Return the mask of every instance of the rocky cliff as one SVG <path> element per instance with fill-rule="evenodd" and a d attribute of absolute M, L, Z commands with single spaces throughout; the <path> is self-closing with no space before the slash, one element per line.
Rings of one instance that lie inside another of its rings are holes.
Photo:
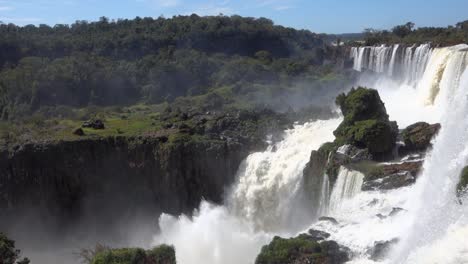
<path fill-rule="evenodd" d="M 0 151 L 0 225 L 6 229 L 16 224 L 18 218 L 29 218 L 28 223 L 35 219 L 52 218 L 53 223 L 59 222 L 58 226 L 66 228 L 68 224 L 83 223 L 83 217 L 90 216 L 93 222 L 104 222 L 106 227 L 125 217 L 148 212 L 153 220 L 162 212 L 171 214 L 192 213 L 202 199 L 221 204 L 224 191 L 234 179 L 240 163 L 250 152 L 264 148 L 266 135 L 282 131 L 288 123 L 287 118 L 283 115 L 268 111 L 252 112 L 248 111 L 233 113 L 203 113 L 203 117 L 196 116 L 153 134 L 139 136 L 85 137 L 76 140 L 49 142 L 35 142 L 8 147 Z M 32 216 L 30 210 L 35 210 Z"/>

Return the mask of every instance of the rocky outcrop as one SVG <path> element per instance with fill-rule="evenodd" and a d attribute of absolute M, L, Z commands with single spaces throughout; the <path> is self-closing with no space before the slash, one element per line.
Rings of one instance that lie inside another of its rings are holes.
<path fill-rule="evenodd" d="M 370 259 L 376 261 L 380 261 L 384 260 L 393 245 L 394 245 L 400 241 L 396 238 L 388 241 L 381 241 L 375 242 L 373 247 L 366 252 L 370 255 Z"/>
<path fill-rule="evenodd" d="M 325 174 L 329 177 L 329 186 L 333 186 L 336 180 L 340 166 L 346 166 L 366 160 L 382 160 L 386 158 L 392 158 L 398 132 L 398 128 L 395 122 L 389 121 L 384 104 L 376 90 L 359 87 L 356 89 L 353 88 L 348 94 L 341 94 L 336 98 L 336 102 L 339 106 L 344 116 L 343 121 L 334 132 L 336 138 L 334 142 L 328 142 L 321 146 L 318 151 L 313 151 L 309 161 L 304 170 L 304 190 L 310 203 L 312 208 L 319 208 L 319 202 Z"/>
<path fill-rule="evenodd" d="M 396 122 L 390 122 L 383 102 L 382 102 L 378 93 L 376 90 L 359 87 L 356 89 L 353 88 L 348 94 L 342 94 L 337 97 L 336 102 L 339 106 L 344 116 L 344 120 L 334 132 L 337 145 L 350 144 L 359 148 L 365 148 L 377 159 L 383 159 L 391 155 L 396 142 L 396 138 L 398 134 L 398 128 Z"/>
<path fill-rule="evenodd" d="M 423 163 L 422 159 L 418 161 L 410 161 L 398 163 L 382 164 L 378 164 L 374 165 L 369 171 L 367 171 L 362 190 L 366 191 L 371 190 L 387 190 L 399 188 L 413 184 L 415 182 L 419 172 L 421 169 Z"/>
<path fill-rule="evenodd" d="M 92 139 L 43 145 L 30 144 L 22 146 L 12 153 L 4 152 L 0 155 L 0 194 L 0 205 L 3 213 L 23 208 L 40 207 L 52 211 L 51 215 L 67 216 L 72 219 L 80 215 L 80 210 L 90 207 L 97 212 L 111 208 L 117 212 L 131 208 L 145 207 L 150 210 L 175 214 L 188 213 L 197 207 L 202 198 L 218 203 L 221 202 L 224 187 L 232 182 L 239 165 L 250 151 L 241 144 L 222 141 L 209 141 L 172 143 L 165 143 L 165 136 L 150 138 L 135 138 L 115 137 L 99 139 Z"/>
<path fill-rule="evenodd" d="M 302 234 L 297 237 L 286 239 L 275 236 L 271 243 L 263 247 L 255 262 L 257 264 L 307 264 L 311 263 L 332 264 L 339 264 L 347 262 L 349 259 L 348 253 L 349 249 L 342 247 L 334 241 L 323 240 L 327 233 L 323 232 L 318 233 L 313 230 L 311 234 Z"/>
<path fill-rule="evenodd" d="M 413 152 L 424 151 L 431 146 L 431 141 L 433 137 L 437 134 L 441 127 L 438 123 L 434 124 L 430 124 L 423 122 L 419 122 L 405 128 L 401 133 L 401 138 L 404 143 L 404 145 L 399 148 L 399 154 L 403 156 L 409 153 Z"/>
<path fill-rule="evenodd" d="M 190 119 L 176 124 L 187 122 L 189 127 L 169 128 L 139 136 L 79 137 L 72 141 L 39 142 L 13 146 L 0 150 L 0 225 L 6 228 L 14 224 L 18 215 L 28 215 L 31 209 L 38 211 L 33 215 L 44 215 L 55 218 L 52 223 L 60 227 L 79 222 L 84 215 L 88 215 L 93 222 L 100 220 L 107 223 L 103 229 L 122 219 L 124 215 L 150 214 L 150 218 L 155 219 L 162 212 L 178 215 L 182 213 L 191 214 L 203 199 L 216 203 L 222 203 L 224 189 L 233 182 L 240 163 L 249 153 L 266 147 L 264 140 L 268 134 L 283 130 L 286 124 L 282 117 L 272 112 L 248 112 L 197 115 L 186 117 Z"/>
<path fill-rule="evenodd" d="M 460 196 L 465 193 L 466 193 L 468 186 L 468 166 L 466 167 L 464 167 L 461 173 L 459 183 L 458 181 L 457 188 L 457 195 Z"/>

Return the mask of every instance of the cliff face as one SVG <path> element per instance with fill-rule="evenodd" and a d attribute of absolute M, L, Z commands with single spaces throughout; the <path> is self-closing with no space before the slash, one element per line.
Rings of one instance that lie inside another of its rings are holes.
<path fill-rule="evenodd" d="M 18 208 L 45 208 L 58 215 L 72 218 L 78 216 L 82 207 L 90 203 L 97 211 L 102 206 L 109 206 L 109 202 L 121 203 L 122 209 L 126 206 L 134 207 L 149 206 L 155 210 L 174 214 L 191 212 L 198 205 L 202 198 L 215 202 L 221 202 L 224 187 L 233 181 L 238 165 L 252 149 L 239 143 L 229 143 L 225 141 L 211 141 L 189 142 L 177 144 L 163 143 L 160 138 L 132 139 L 116 137 L 96 140 L 91 139 L 58 143 L 47 145 L 29 144 L 13 152 L 4 151 L 0 157 L 0 205 L 3 212 L 13 211 Z"/>

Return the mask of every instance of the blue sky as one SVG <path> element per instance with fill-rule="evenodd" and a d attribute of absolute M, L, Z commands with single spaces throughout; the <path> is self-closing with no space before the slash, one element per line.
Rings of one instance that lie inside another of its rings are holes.
<path fill-rule="evenodd" d="M 72 23 L 77 20 L 96 20 L 103 15 L 112 18 L 129 18 L 150 16 L 155 17 L 162 15 L 169 17 L 179 14 L 215 15 L 222 13 L 226 15 L 237 14 L 244 16 L 265 17 L 272 19 L 275 23 L 296 28 L 305 29 L 321 33 L 337 33 L 360 32 L 365 28 L 387 29 L 395 25 L 411 21 L 415 22 L 417 26 L 447 26 L 468 19 L 468 0 L 302 0 L 170 0 L 0 0 L 0 21 L 5 23 L 28 24 L 43 24 Z"/>

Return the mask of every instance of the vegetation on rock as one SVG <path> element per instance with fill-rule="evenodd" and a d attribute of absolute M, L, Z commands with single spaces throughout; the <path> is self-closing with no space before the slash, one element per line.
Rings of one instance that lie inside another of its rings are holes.
<path fill-rule="evenodd" d="M 384 104 L 381 100 L 376 90 L 359 87 L 356 89 L 352 89 L 347 95 L 342 94 L 337 97 L 336 102 L 339 106 L 344 116 L 344 120 L 334 132 L 336 138 L 335 142 L 339 145 L 350 144 L 360 148 L 367 148 L 373 156 L 380 157 L 391 152 L 394 146 L 398 132 L 396 122 L 390 122 L 387 115 Z"/>
<path fill-rule="evenodd" d="M 423 151 L 427 149 L 431 145 L 431 141 L 433 137 L 437 134 L 441 127 L 440 124 L 429 124 L 425 122 L 418 122 L 411 125 L 404 129 L 401 133 L 402 140 L 404 141 L 405 145 L 399 149 L 400 154 L 405 154 L 411 152 L 419 151 Z"/>
<path fill-rule="evenodd" d="M 257 264 L 302 264 L 311 263 L 334 264 L 338 264 L 346 262 L 348 259 L 347 253 L 341 249 L 337 243 L 333 241 L 325 241 L 319 242 L 315 237 L 308 234 L 302 234 L 297 237 L 286 239 L 277 236 L 273 238 L 271 243 L 262 247 L 262 249 L 255 262 Z"/>
<path fill-rule="evenodd" d="M 146 251 L 140 248 L 133 248 L 111 249 L 105 250 L 96 254 L 92 260 L 90 264 L 176 264 L 175 250 L 173 246 L 162 245 Z"/>

